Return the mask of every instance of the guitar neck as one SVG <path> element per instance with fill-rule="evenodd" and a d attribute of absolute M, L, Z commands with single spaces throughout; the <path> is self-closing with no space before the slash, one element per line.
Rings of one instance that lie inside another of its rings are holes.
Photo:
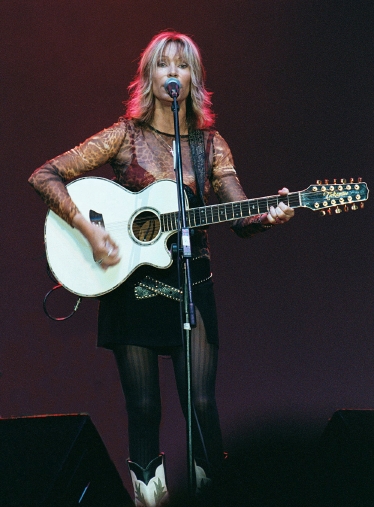
<path fill-rule="evenodd" d="M 301 192 L 294 192 L 284 196 L 275 195 L 259 198 L 200 207 L 187 210 L 187 225 L 191 228 L 200 227 L 257 215 L 268 212 L 271 206 L 277 207 L 280 202 L 283 202 L 291 208 L 297 208 L 302 206 L 301 199 Z M 161 224 L 163 231 L 176 231 L 178 228 L 178 212 L 166 213 L 161 215 Z"/>

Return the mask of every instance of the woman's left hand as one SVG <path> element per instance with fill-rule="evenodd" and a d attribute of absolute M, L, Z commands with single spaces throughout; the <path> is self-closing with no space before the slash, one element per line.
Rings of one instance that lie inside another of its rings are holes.
<path fill-rule="evenodd" d="M 281 201 L 277 207 L 270 206 L 269 211 L 261 216 L 261 222 L 265 225 L 273 225 L 282 224 L 288 222 L 294 215 L 294 210 Z M 287 196 L 289 192 L 288 188 L 284 188 L 277 193 L 281 196 Z"/>

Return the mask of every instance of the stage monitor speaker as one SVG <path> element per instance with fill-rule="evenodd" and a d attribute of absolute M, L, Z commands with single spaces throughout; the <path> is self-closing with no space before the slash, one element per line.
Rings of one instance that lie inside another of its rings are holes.
<path fill-rule="evenodd" d="M 47 415 L 4 419 L 0 419 L 0 507 L 126 507 L 133 506 L 133 502 L 124 487 L 121 479 L 89 415 L 85 414 L 74 414 L 70 415 Z"/>
<path fill-rule="evenodd" d="M 343 409 L 335 412 L 329 421 L 321 437 L 319 456 L 323 503 L 318 504 L 336 507 L 341 506 L 357 507 L 374 506 L 374 410 L 353 410 Z"/>

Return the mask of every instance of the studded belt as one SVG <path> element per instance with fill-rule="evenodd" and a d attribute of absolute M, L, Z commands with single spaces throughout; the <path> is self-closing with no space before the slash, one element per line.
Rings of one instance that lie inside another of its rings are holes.
<path fill-rule="evenodd" d="M 178 289 L 174 287 L 157 280 L 147 275 L 146 277 L 135 285 L 134 290 L 135 295 L 136 299 L 144 299 L 154 297 L 160 295 L 180 302 L 182 299 L 182 290 Z M 209 276 L 192 284 L 194 286 L 202 283 L 212 278 L 212 272 Z"/>

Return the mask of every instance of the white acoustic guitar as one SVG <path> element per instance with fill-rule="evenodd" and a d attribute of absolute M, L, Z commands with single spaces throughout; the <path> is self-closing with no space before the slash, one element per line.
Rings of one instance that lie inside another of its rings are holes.
<path fill-rule="evenodd" d="M 167 246 L 167 240 L 178 228 L 177 184 L 171 180 L 162 180 L 154 183 L 137 193 L 130 192 L 118 184 L 110 180 L 98 177 L 84 177 L 76 180 L 67 185 L 68 192 L 84 216 L 88 219 L 105 227 L 119 247 L 121 260 L 118 264 L 104 271 L 94 262 L 92 251 L 89 244 L 83 236 L 51 211 L 48 212 L 45 225 L 45 240 L 47 259 L 52 272 L 59 283 L 72 293 L 85 297 L 96 297 L 111 291 L 122 283 L 140 266 L 145 264 L 167 269 L 172 263 L 172 258 Z M 276 195 L 241 201 L 187 209 L 187 225 L 192 228 L 223 222 L 267 212 L 272 205 L 276 207 L 281 200 L 292 208 L 305 207 L 327 213 L 335 206 L 338 213 L 342 210 L 337 206 L 356 208 L 368 198 L 368 189 L 366 183 L 356 182 L 351 181 L 331 184 L 319 182 L 302 191 L 289 193 L 287 197 Z"/>

